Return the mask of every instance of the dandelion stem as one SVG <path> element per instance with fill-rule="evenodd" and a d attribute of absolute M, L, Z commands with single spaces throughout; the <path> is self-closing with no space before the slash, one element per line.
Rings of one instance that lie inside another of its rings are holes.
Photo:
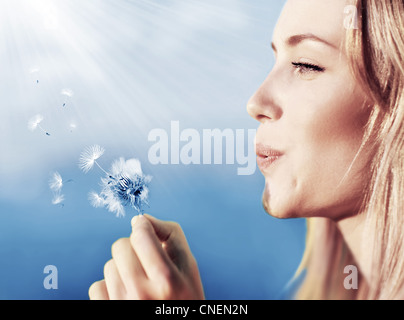
<path fill-rule="evenodd" d="M 46 133 L 46 130 L 43 129 L 41 125 L 40 127 L 39 123 L 38 126 L 42 131 Z"/>
<path fill-rule="evenodd" d="M 50 135 L 39 123 L 38 126 L 45 134 L 49 136 Z"/>
<path fill-rule="evenodd" d="M 98 163 L 95 159 L 94 163 L 108 176 L 110 176 L 110 174 L 103 169 Z"/>

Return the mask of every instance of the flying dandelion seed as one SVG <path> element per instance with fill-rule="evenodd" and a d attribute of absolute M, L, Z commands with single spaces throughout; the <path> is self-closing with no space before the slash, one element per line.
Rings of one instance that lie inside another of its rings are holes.
<path fill-rule="evenodd" d="M 95 163 L 105 174 L 107 172 L 100 166 L 96 160 L 98 159 L 104 154 L 105 150 L 104 148 L 98 145 L 94 145 L 90 147 L 88 147 L 81 153 L 79 161 L 79 166 L 81 170 L 85 173 L 89 172 L 93 167 Z"/>
<path fill-rule="evenodd" d="M 30 70 L 30 74 L 34 74 L 39 73 L 40 69 L 39 67 L 32 67 Z M 36 77 L 36 78 L 36 82 L 38 85 L 39 81 L 38 77 Z"/>
<path fill-rule="evenodd" d="M 71 89 L 69 89 L 65 88 L 67 89 L 62 89 L 61 94 L 62 95 L 66 96 L 66 99 L 68 99 L 72 97 L 74 93 L 73 92 Z M 67 102 L 66 100 L 63 104 L 63 107 L 65 107 L 67 103 Z"/>
<path fill-rule="evenodd" d="M 49 186 L 51 190 L 55 192 L 59 192 L 62 189 L 63 185 L 63 180 L 61 176 L 58 172 L 54 172 L 49 182 Z"/>
<path fill-rule="evenodd" d="M 53 206 L 54 205 L 57 205 L 62 204 L 65 199 L 64 195 L 60 194 L 57 195 L 56 194 L 52 201 Z"/>
<path fill-rule="evenodd" d="M 61 193 L 62 187 L 66 184 L 75 181 L 72 179 L 68 179 L 67 181 L 63 181 L 63 179 L 60 174 L 56 170 L 52 175 L 49 181 L 49 188 L 52 190 L 53 194 L 52 204 L 57 205 L 61 205 L 61 207 L 65 207 L 63 203 L 65 199 L 65 196 Z"/>
<path fill-rule="evenodd" d="M 73 92 L 71 89 L 62 89 L 61 94 L 66 96 L 68 97 L 72 97 L 74 93 Z"/>
<path fill-rule="evenodd" d="M 38 128 L 40 128 L 47 136 L 51 136 L 50 135 L 40 124 L 43 120 L 44 118 L 41 114 L 37 114 L 37 115 L 31 118 L 28 122 L 28 129 L 32 131 L 34 131 Z"/>
<path fill-rule="evenodd" d="M 61 190 L 63 186 L 63 179 L 60 174 L 57 171 L 52 174 L 50 181 L 49 179 L 49 186 L 53 193 L 53 197 L 52 202 L 53 205 L 59 205 L 64 206 L 63 201 L 64 203 L 65 198 L 63 194 L 61 194 Z"/>
<path fill-rule="evenodd" d="M 99 194 L 93 191 L 89 193 L 88 198 L 92 207 L 106 207 L 110 212 L 115 213 L 116 217 L 121 217 L 125 216 L 125 207 L 130 207 L 136 210 L 139 214 L 143 214 L 143 208 L 148 205 L 148 195 L 149 193 L 148 184 L 151 180 L 151 176 L 143 174 L 140 161 L 136 159 L 125 160 L 124 158 L 120 158 L 112 163 L 110 173 L 106 171 L 96 162 L 95 157 L 104 154 L 104 149 L 96 145 L 86 149 L 82 154 L 80 160 L 80 166 L 84 172 L 88 172 L 93 166 L 95 162 L 105 174 L 106 176 L 101 179 L 101 191 Z"/>
<path fill-rule="evenodd" d="M 77 127 L 77 125 L 75 123 L 71 123 L 69 126 L 71 134 Z"/>
<path fill-rule="evenodd" d="M 31 74 L 36 73 L 40 71 L 39 67 L 32 67 L 30 70 L 30 72 Z"/>
<path fill-rule="evenodd" d="M 34 131 L 43 120 L 44 119 L 42 115 L 38 114 L 29 120 L 28 124 L 28 128 L 32 131 Z"/>

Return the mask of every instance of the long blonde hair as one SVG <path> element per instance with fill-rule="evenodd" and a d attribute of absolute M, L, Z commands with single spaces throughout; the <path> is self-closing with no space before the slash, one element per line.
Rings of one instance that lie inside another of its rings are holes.
<path fill-rule="evenodd" d="M 344 267 L 348 265 L 356 265 L 355 261 L 335 223 L 327 218 L 307 218 L 307 229 L 306 250 L 298 272 L 306 269 L 306 276 L 297 294 L 297 299 L 404 299 L 404 293 L 404 0 L 353 0 L 358 13 L 357 28 L 347 29 L 346 48 L 353 74 L 362 87 L 371 102 L 372 111 L 367 125 L 361 149 L 373 154 L 370 165 L 370 178 L 364 190 L 362 207 L 357 211 L 366 215 L 365 235 L 371 235 L 372 269 L 369 284 L 359 274 L 359 290 L 348 290 L 344 288 Z"/>

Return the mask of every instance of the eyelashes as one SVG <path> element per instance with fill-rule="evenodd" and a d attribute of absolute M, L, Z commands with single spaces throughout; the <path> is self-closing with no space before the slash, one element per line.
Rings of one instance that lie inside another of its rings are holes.
<path fill-rule="evenodd" d="M 324 72 L 325 70 L 325 68 L 320 67 L 320 66 L 308 63 L 306 63 L 292 62 L 292 66 L 301 74 L 304 74 L 312 72 Z"/>

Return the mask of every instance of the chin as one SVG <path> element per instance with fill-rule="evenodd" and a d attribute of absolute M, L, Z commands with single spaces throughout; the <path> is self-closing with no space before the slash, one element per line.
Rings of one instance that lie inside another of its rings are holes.
<path fill-rule="evenodd" d="M 262 199 L 262 203 L 265 210 L 268 214 L 275 218 L 282 219 L 301 218 L 301 216 L 296 210 L 292 210 L 292 208 L 288 208 L 284 205 L 281 204 L 279 200 L 277 204 L 273 199 L 272 200 L 268 193 L 264 191 L 263 197 Z"/>
<path fill-rule="evenodd" d="M 277 177 L 266 178 L 265 185 L 262 196 L 262 201 L 263 207 L 267 213 L 273 217 L 280 219 L 302 218 L 302 203 L 298 201 L 301 199 L 299 190 L 300 189 L 296 179 L 290 176 L 284 176 L 286 177 L 281 179 Z"/>

